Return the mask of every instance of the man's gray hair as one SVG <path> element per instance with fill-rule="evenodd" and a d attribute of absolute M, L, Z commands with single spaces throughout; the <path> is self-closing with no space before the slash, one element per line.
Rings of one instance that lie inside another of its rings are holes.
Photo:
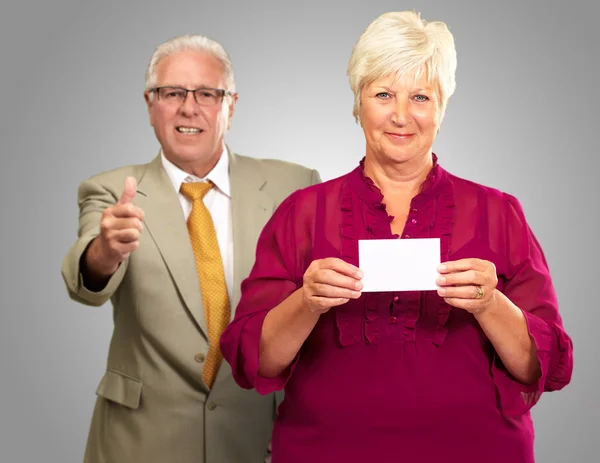
<path fill-rule="evenodd" d="M 156 87 L 156 69 L 158 64 L 163 58 L 184 50 L 193 50 L 210 54 L 220 61 L 223 66 L 225 83 L 226 87 L 225 90 L 235 93 L 234 73 L 232 64 L 228 54 L 220 43 L 201 35 L 183 35 L 171 39 L 159 45 L 155 50 L 151 58 L 146 72 L 145 87 L 146 91 Z"/>

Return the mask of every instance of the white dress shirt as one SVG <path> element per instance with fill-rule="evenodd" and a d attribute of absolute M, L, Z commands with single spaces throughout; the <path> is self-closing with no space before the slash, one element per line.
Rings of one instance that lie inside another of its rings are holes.
<path fill-rule="evenodd" d="M 191 212 L 192 202 L 179 191 L 182 183 L 210 181 L 216 185 L 204 196 L 203 201 L 211 216 L 214 224 L 224 269 L 226 283 L 230 304 L 232 304 L 233 274 L 233 241 L 230 184 L 229 173 L 229 160 L 227 151 L 225 148 L 214 168 L 202 179 L 183 171 L 168 160 L 161 151 L 162 163 L 178 195 L 186 223 Z"/>

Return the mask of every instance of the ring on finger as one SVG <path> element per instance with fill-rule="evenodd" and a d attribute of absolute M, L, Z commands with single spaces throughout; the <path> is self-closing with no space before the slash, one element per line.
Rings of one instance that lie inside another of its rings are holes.
<path fill-rule="evenodd" d="M 475 298 L 476 299 L 482 299 L 484 296 L 484 290 L 482 286 L 476 286 L 476 290 L 477 292 Z"/>

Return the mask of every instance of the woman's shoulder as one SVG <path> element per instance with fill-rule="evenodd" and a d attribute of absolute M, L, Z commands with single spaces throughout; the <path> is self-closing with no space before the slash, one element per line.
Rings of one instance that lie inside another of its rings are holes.
<path fill-rule="evenodd" d="M 349 174 L 344 174 L 344 175 L 299 189 L 293 193 L 287 198 L 297 205 L 302 205 L 316 201 L 319 195 L 323 195 L 328 197 L 340 191 L 347 181 Z"/>
<path fill-rule="evenodd" d="M 305 187 L 297 190 L 292 193 L 277 206 L 274 216 L 279 217 L 293 217 L 295 222 L 301 222 L 307 219 L 313 220 L 318 207 L 319 203 L 323 204 L 327 202 L 328 198 L 338 195 L 342 188 L 346 183 L 348 174 L 342 176 Z"/>
<path fill-rule="evenodd" d="M 458 206 L 465 203 L 473 204 L 474 200 L 479 208 L 484 207 L 488 214 L 493 215 L 503 215 L 507 214 L 523 217 L 523 209 L 521 204 L 517 197 L 509 193 L 488 185 L 486 185 L 448 173 L 448 177 L 454 187 L 455 204 Z"/>
<path fill-rule="evenodd" d="M 477 197 L 481 199 L 486 199 L 490 202 L 518 202 L 517 198 L 511 194 L 494 187 L 463 178 L 448 172 L 448 177 L 454 186 L 455 193 L 458 197 L 462 197 L 462 196 L 470 198 Z"/>

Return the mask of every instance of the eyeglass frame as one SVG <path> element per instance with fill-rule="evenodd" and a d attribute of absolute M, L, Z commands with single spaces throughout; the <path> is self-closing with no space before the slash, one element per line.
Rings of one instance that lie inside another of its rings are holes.
<path fill-rule="evenodd" d="M 148 92 L 156 93 L 158 101 L 160 101 L 159 90 L 165 88 L 181 90 L 185 91 L 185 94 L 181 104 L 184 104 L 187 99 L 187 93 L 192 92 L 195 103 L 200 106 L 211 106 L 209 105 L 204 105 L 199 103 L 196 94 L 197 91 L 202 90 L 211 90 L 220 92 L 221 96 L 221 103 L 226 95 L 233 96 L 234 92 L 219 88 L 202 87 L 195 89 L 187 89 L 183 87 L 175 86 L 161 86 L 148 89 Z"/>

